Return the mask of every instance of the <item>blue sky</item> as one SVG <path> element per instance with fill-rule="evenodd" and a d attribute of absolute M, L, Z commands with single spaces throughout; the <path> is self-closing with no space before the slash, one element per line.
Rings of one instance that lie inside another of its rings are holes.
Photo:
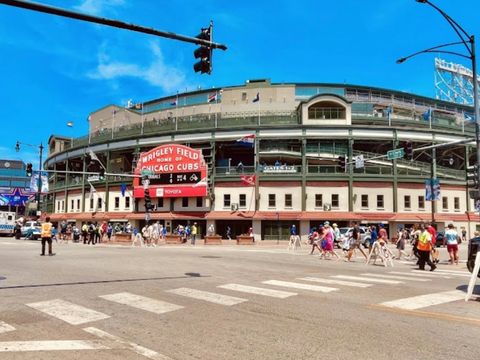
<path fill-rule="evenodd" d="M 422 49 L 457 40 L 456 35 L 443 18 L 430 7 L 411 0 L 360 0 L 234 1 L 206 0 L 202 1 L 94 0 L 36 0 L 41 3 L 192 36 L 196 36 L 201 28 L 214 21 L 214 41 L 228 45 L 228 51 L 215 50 L 213 74 L 209 76 L 194 73 L 192 67 L 195 61 L 192 54 L 195 45 L 0 5 L 0 97 L 4 104 L 0 109 L 4 138 L 0 146 L 1 157 L 38 163 L 38 150 L 23 145 L 21 152 L 14 153 L 15 140 L 37 145 L 46 142 L 51 134 L 78 136 L 87 134 L 87 117 L 89 113 L 108 104 L 125 105 L 128 99 L 141 102 L 187 90 L 242 84 L 248 79 L 269 78 L 274 82 L 329 82 L 376 86 L 434 97 L 434 55 L 422 55 L 401 65 L 395 63 L 396 59 Z M 432 0 L 471 33 L 480 39 L 480 2 L 476 0 Z M 446 55 L 445 59 L 470 65 L 461 58 Z M 68 121 L 75 123 L 72 128 L 66 126 Z"/>

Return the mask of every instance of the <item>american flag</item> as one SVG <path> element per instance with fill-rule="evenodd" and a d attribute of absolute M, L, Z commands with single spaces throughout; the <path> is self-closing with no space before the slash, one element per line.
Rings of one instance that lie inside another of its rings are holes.
<path fill-rule="evenodd" d="M 209 95 L 208 98 L 208 102 L 211 103 L 209 102 L 213 102 L 217 101 L 217 93 L 213 93 Z"/>

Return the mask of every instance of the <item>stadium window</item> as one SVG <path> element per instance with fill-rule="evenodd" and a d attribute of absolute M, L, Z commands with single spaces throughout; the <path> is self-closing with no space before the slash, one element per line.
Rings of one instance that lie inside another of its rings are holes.
<path fill-rule="evenodd" d="M 337 194 L 332 194 L 331 198 L 332 208 L 339 208 L 339 195 Z"/>
<path fill-rule="evenodd" d="M 90 210 L 93 210 L 94 208 L 94 200 L 92 197 L 90 200 Z"/>
<path fill-rule="evenodd" d="M 72 198 L 71 202 L 71 206 L 70 211 L 74 211 L 74 201 Z"/>
<path fill-rule="evenodd" d="M 442 206 L 443 210 L 448 210 L 448 197 L 442 197 Z"/>
<path fill-rule="evenodd" d="M 384 195 L 377 195 L 377 208 L 379 209 L 383 209 L 384 207 Z"/>
<path fill-rule="evenodd" d="M 224 198 L 223 200 L 224 204 L 224 208 L 230 208 L 231 202 L 231 198 L 230 194 L 224 194 Z"/>
<path fill-rule="evenodd" d="M 322 194 L 315 194 L 315 207 L 320 208 L 323 206 L 323 198 Z"/>
<path fill-rule="evenodd" d="M 418 196 L 418 208 L 422 210 L 426 209 L 425 208 L 425 200 L 424 196 Z"/>
<path fill-rule="evenodd" d="M 62 202 L 62 211 L 65 211 L 65 200 L 62 200 L 61 204 Z"/>
<path fill-rule="evenodd" d="M 120 203 L 120 199 L 119 197 L 115 197 L 114 200 L 114 207 L 115 209 L 119 209 Z"/>
<path fill-rule="evenodd" d="M 163 197 L 159 197 L 158 199 L 157 197 L 157 207 L 159 208 L 163 208 L 164 206 L 164 199 Z"/>
<path fill-rule="evenodd" d="M 245 208 L 246 206 L 246 194 L 239 194 L 239 207 Z"/>
<path fill-rule="evenodd" d="M 196 206 L 199 207 L 203 207 L 203 198 L 201 197 L 196 197 Z"/>
<path fill-rule="evenodd" d="M 362 208 L 367 208 L 369 207 L 368 200 L 368 195 L 366 194 L 362 194 L 361 197 L 361 204 Z"/>
<path fill-rule="evenodd" d="M 407 209 L 411 209 L 411 197 L 409 195 L 405 195 L 404 198 L 404 208 Z"/>
<path fill-rule="evenodd" d="M 460 209 L 460 199 L 459 197 L 455 197 L 454 200 L 454 209 L 455 211 L 459 211 Z"/>
<path fill-rule="evenodd" d="M 292 194 L 285 194 L 285 208 L 291 208 L 292 206 Z"/>
<path fill-rule="evenodd" d="M 98 198 L 97 201 L 97 208 L 101 210 L 102 208 L 102 198 Z"/>
<path fill-rule="evenodd" d="M 269 194 L 268 197 L 268 206 L 271 207 L 275 207 L 276 205 L 276 195 L 274 194 Z"/>
<path fill-rule="evenodd" d="M 80 199 L 77 199 L 77 210 L 81 211 L 80 210 L 81 206 Z"/>
<path fill-rule="evenodd" d="M 130 197 L 125 197 L 125 209 L 129 209 L 130 207 Z"/>
<path fill-rule="evenodd" d="M 189 206 L 189 198 L 185 197 L 183 198 L 182 199 L 182 207 L 184 207 L 184 208 Z"/>

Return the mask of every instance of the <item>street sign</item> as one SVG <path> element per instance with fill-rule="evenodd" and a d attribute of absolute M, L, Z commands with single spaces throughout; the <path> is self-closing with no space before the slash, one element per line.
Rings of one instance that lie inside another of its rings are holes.
<path fill-rule="evenodd" d="M 403 158 L 405 153 L 403 148 L 401 148 L 397 149 L 391 150 L 387 152 L 387 159 L 390 160 L 401 158 Z"/>
<path fill-rule="evenodd" d="M 364 166 L 364 157 L 362 153 L 361 155 L 357 155 L 355 158 L 355 168 L 363 168 Z"/>
<path fill-rule="evenodd" d="M 141 172 L 141 176 L 155 175 L 154 174 L 154 172 L 152 170 L 148 169 L 142 169 Z"/>

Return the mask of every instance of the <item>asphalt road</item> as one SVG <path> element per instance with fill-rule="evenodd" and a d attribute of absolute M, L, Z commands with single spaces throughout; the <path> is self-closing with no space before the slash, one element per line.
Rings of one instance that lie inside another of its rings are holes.
<path fill-rule="evenodd" d="M 463 300 L 469 277 L 464 263 L 454 266 L 441 263 L 435 272 L 414 272 L 414 263 L 395 261 L 395 266 L 366 265 L 360 256 L 350 263 L 309 256 L 306 248 L 290 253 L 284 247 L 250 246 L 162 246 L 155 248 L 133 248 L 124 246 L 71 244 L 54 245 L 55 257 L 39 256 L 40 242 L 0 238 L 0 359 L 320 359 L 478 359 L 480 351 L 480 304 L 475 298 L 467 303 Z M 462 245 L 461 256 L 465 259 L 466 246 Z M 446 260 L 446 250 L 442 248 L 442 259 Z M 475 288 L 475 294 L 480 294 L 480 285 Z"/>

